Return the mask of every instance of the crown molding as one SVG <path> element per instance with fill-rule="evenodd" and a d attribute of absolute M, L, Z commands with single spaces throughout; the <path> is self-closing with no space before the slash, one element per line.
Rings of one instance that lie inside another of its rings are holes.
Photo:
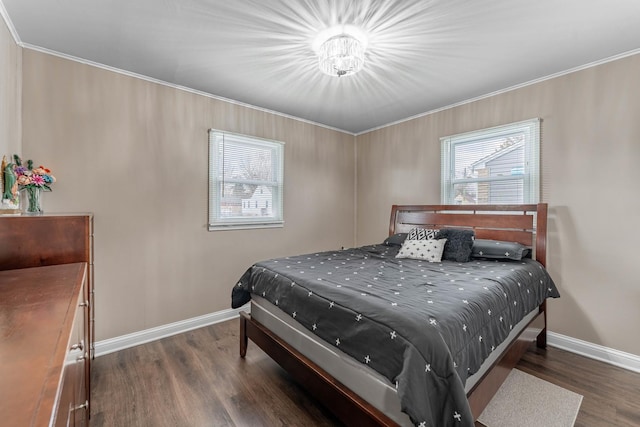
<path fill-rule="evenodd" d="M 2 0 L 0 0 L 0 13 L 10 33 L 16 44 L 22 47 L 22 43 L 16 30 L 12 22 L 4 5 Z"/>
<path fill-rule="evenodd" d="M 341 129 L 295 116 L 242 102 L 183 86 L 171 83 L 165 81 L 129 71 L 110 66 L 100 63 L 66 54 L 53 50 L 25 43 L 20 43 L 21 47 L 31 50 L 51 55 L 75 62 L 113 72 L 119 74 L 139 79 L 153 83 L 205 97 L 274 115 L 293 120 L 354 136 L 354 133 Z"/>
<path fill-rule="evenodd" d="M 358 132 L 352 132 L 284 113 L 257 106 L 179 85 L 92 61 L 22 42 L 7 12 L 2 0 L 0 0 L 0 13 L 6 24 L 8 29 L 17 45 L 24 48 L 59 57 L 76 62 L 110 71 L 183 91 L 263 112 L 294 120 L 357 137 L 378 130 L 454 108 L 542 82 L 576 72 L 635 55 L 640 53 L 640 48 L 625 52 L 536 79 L 492 92 L 435 109 L 424 112 Z"/>
<path fill-rule="evenodd" d="M 638 54 L 640 53 L 640 48 L 633 50 L 599 60 L 553 74 L 492 92 L 432 110 L 405 118 L 369 129 L 361 132 L 355 133 L 356 137 L 361 135 L 423 117 L 453 108 L 488 98 L 525 87 L 549 80 L 586 69 L 590 68 Z"/>

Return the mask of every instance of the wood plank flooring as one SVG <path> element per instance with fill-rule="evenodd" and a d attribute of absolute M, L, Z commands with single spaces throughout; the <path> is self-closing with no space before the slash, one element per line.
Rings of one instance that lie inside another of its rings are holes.
<path fill-rule="evenodd" d="M 625 427 L 640 427 L 640 374 L 597 361 L 572 353 L 550 347 L 544 350 L 532 346 L 517 366 L 520 370 L 584 396 L 576 422 L 575 426 L 592 427 L 608 426 Z"/>
<path fill-rule="evenodd" d="M 96 358 L 92 367 L 92 390 L 91 427 L 128 427 L 281 426 L 337 426 L 341 425 L 329 412 L 318 404 L 274 362 L 254 344 L 250 342 L 246 360 L 238 356 L 238 321 L 234 320 L 214 325 Z M 550 347 L 546 351 L 532 347 L 517 367 L 523 371 L 583 395 L 583 401 L 575 426 L 640 426 L 640 375 Z"/>

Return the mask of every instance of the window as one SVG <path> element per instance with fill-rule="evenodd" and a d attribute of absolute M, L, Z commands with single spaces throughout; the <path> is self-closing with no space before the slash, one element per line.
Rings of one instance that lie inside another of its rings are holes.
<path fill-rule="evenodd" d="M 209 230 L 245 228 L 283 227 L 283 151 L 284 143 L 210 129 L 209 134 Z"/>
<path fill-rule="evenodd" d="M 443 204 L 507 204 L 538 203 L 540 182 L 539 173 L 540 119 L 533 119 L 507 125 L 441 138 L 441 198 Z"/>

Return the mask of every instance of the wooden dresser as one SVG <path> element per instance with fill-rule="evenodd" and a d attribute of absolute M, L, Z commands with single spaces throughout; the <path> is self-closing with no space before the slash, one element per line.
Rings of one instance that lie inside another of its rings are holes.
<path fill-rule="evenodd" d="M 85 379 L 86 368 L 89 363 L 87 318 L 88 310 L 85 289 L 87 282 L 87 263 L 76 263 L 12 270 L 0 271 L 0 361 L 0 410 L 2 426 L 86 426 L 88 422 L 88 392 Z"/>
<path fill-rule="evenodd" d="M 86 268 L 84 285 L 78 299 L 83 305 L 83 316 L 78 316 L 76 320 L 82 318 L 83 325 L 76 325 L 77 330 L 87 331 L 82 344 L 83 350 L 89 356 L 83 361 L 84 371 L 83 379 L 86 398 L 86 405 L 82 411 L 75 411 L 74 420 L 78 413 L 84 412 L 86 416 L 85 425 L 90 413 L 90 375 L 91 361 L 94 356 L 95 340 L 95 317 L 94 302 L 95 298 L 93 254 L 93 216 L 89 214 L 46 214 L 33 216 L 12 216 L 0 217 L 0 272 L 7 274 L 20 273 L 6 270 L 32 269 L 33 267 L 60 266 L 79 263 Z M 39 345 L 24 348 L 24 358 L 39 351 Z M 6 413 L 4 404 L 0 401 L 0 417 L 4 417 Z M 8 309 L 4 297 L 0 297 L 0 305 L 3 310 Z M 5 386 L 4 376 L 0 376 L 0 390 L 4 390 Z M 76 357 L 78 346 L 70 357 Z M 2 354 L 2 364 L 7 359 Z M 4 425 L 5 419 L 0 419 L 0 424 Z M 74 422 L 69 425 L 82 425 Z M 4 319 L 2 313 L 0 313 L 0 319 Z M 23 424 L 27 425 L 41 425 L 39 424 Z M 46 357 L 43 353 L 40 358 Z M 77 332 L 69 332 L 73 335 Z M 78 342 L 69 344 L 72 346 Z M 61 329 L 60 334 L 65 332 Z"/>

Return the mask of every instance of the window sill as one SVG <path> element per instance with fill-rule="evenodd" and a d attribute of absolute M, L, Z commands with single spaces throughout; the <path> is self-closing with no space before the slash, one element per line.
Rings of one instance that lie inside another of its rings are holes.
<path fill-rule="evenodd" d="M 208 224 L 208 231 L 214 231 L 237 230 L 262 229 L 273 228 L 284 228 L 284 221 L 279 222 L 260 223 L 220 224 Z"/>

